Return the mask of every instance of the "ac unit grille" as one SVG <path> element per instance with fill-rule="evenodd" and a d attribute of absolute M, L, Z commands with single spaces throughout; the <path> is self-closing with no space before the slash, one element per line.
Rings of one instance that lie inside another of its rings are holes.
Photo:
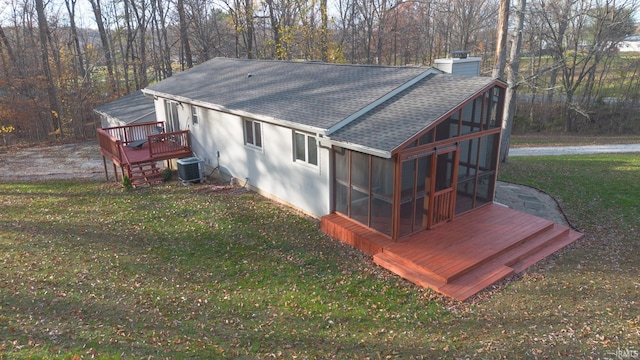
<path fill-rule="evenodd" d="M 202 180 L 204 170 L 203 165 L 203 161 L 194 156 L 189 158 L 180 159 L 177 161 L 178 169 L 178 176 L 181 181 L 189 181 L 189 182 Z"/>

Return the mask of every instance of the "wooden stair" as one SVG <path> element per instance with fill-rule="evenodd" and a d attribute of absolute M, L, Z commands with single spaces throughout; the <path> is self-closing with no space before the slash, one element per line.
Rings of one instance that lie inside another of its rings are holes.
<path fill-rule="evenodd" d="M 143 162 L 131 164 L 128 169 L 129 178 L 133 187 L 137 187 L 161 182 L 165 181 L 162 175 L 162 170 L 158 167 L 156 161 L 149 161 L 147 162 Z"/>
<path fill-rule="evenodd" d="M 401 257 L 386 249 L 381 253 L 374 255 L 374 262 L 379 265 L 420 286 L 427 287 L 450 297 L 463 301 L 493 284 L 517 273 L 521 273 L 527 268 L 580 238 L 582 234 L 560 225 L 554 224 L 550 226 L 542 228 L 537 232 L 506 247 L 489 256 L 479 259 L 469 266 L 453 273 L 431 269 L 428 265 L 422 265 Z"/>

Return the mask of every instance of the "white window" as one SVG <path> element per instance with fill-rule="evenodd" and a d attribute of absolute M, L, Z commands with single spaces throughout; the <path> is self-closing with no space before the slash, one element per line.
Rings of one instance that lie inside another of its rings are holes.
<path fill-rule="evenodd" d="M 253 147 L 262 148 L 262 124 L 259 122 L 247 119 L 244 119 L 244 126 L 245 144 Z"/>
<path fill-rule="evenodd" d="M 304 133 L 294 131 L 293 138 L 293 143 L 294 161 L 307 163 L 311 165 L 318 166 L 318 150 L 317 141 L 315 137 L 311 135 Z"/>
<path fill-rule="evenodd" d="M 199 121 L 199 111 L 197 106 L 192 105 L 191 108 L 191 116 L 192 124 L 196 125 Z"/>

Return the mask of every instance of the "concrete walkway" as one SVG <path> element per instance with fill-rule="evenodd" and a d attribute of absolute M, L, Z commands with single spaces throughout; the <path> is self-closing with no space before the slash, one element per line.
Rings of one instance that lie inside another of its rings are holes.
<path fill-rule="evenodd" d="M 526 213 L 550 220 L 561 225 L 569 226 L 563 213 L 559 207 L 555 199 L 549 195 L 539 190 L 528 186 L 509 183 L 498 181 L 496 190 L 495 201 L 510 208 Z"/>

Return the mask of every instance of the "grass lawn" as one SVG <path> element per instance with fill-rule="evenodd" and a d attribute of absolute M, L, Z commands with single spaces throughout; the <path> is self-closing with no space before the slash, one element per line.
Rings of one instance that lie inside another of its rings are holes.
<path fill-rule="evenodd" d="M 211 186 L 183 187 L 176 182 L 130 192 L 112 183 L 71 181 L 0 183 L 0 359 L 163 358 L 336 358 L 340 359 L 389 358 L 555 358 L 565 356 L 577 358 L 605 358 L 640 350 L 640 247 L 639 242 L 640 154 L 562 157 L 514 158 L 501 170 L 501 179 L 535 185 L 558 197 L 574 223 L 587 235 L 566 251 L 543 262 L 518 277 L 503 282 L 462 304 L 412 285 L 373 264 L 371 258 L 320 233 L 317 222 L 295 214 L 256 195 L 239 191 L 217 191 Z"/>

